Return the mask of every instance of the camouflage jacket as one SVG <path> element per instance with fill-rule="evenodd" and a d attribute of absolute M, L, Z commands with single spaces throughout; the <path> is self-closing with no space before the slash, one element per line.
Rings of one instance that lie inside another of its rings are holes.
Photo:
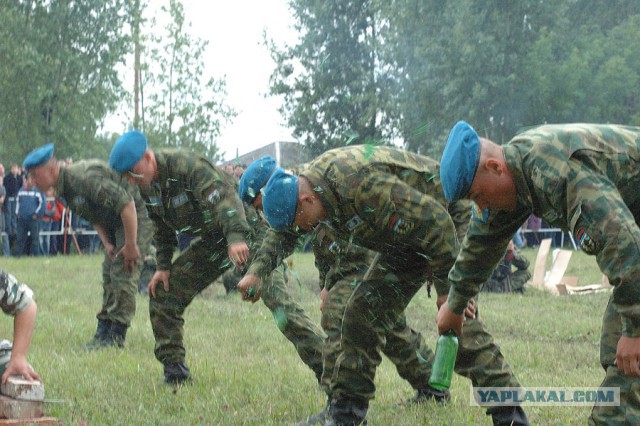
<path fill-rule="evenodd" d="M 194 237 L 211 238 L 216 241 L 224 237 L 228 245 L 240 242 L 247 242 L 251 232 L 245 216 L 244 209 L 235 189 L 235 184 L 225 172 L 212 164 L 205 158 L 192 152 L 169 149 L 162 149 L 155 152 L 158 171 L 158 179 L 153 181 L 149 188 L 140 189 L 154 226 L 154 237 L 156 241 L 158 270 L 170 269 L 173 252 L 177 245 L 176 232 L 184 232 Z"/>
<path fill-rule="evenodd" d="M 504 156 L 516 186 L 517 206 L 513 212 L 488 211 L 471 222 L 459 256 L 449 276 L 452 286 L 449 296 L 449 303 L 454 312 L 461 313 L 471 297 L 475 296 L 504 253 L 509 241 L 532 212 L 551 225 L 572 232 L 583 251 L 596 256 L 598 264 L 614 286 L 613 303 L 622 317 L 624 336 L 640 336 L 640 252 L 640 229 L 635 221 L 640 214 L 640 128 L 615 125 L 567 124 L 562 125 L 545 125 L 531 129 L 513 138 L 504 148 Z"/>
<path fill-rule="evenodd" d="M 92 223 L 101 225 L 108 229 L 114 229 L 122 225 L 120 214 L 123 208 L 134 199 L 138 221 L 138 227 L 151 227 L 144 203 L 137 186 L 130 184 L 109 167 L 107 163 L 100 160 L 81 160 L 69 166 L 60 168 L 58 179 L 57 194 L 65 199 L 70 209 L 76 214 Z"/>
<path fill-rule="evenodd" d="M 454 261 L 459 248 L 453 221 L 448 213 L 444 196 L 439 180 L 439 164 L 430 158 L 388 147 L 351 146 L 327 151 L 309 164 L 300 174 L 309 180 L 319 195 L 329 215 L 327 223 L 341 241 L 347 241 L 394 258 L 404 256 L 417 256 L 428 260 L 436 286 L 445 284 L 447 274 Z M 265 259 L 291 252 L 295 242 L 288 233 L 271 232 L 270 252 L 259 254 L 258 258 Z M 392 193 L 392 199 L 382 197 L 377 188 L 383 181 L 392 183 L 397 186 Z M 261 275 L 259 269 L 252 266 L 249 271 Z M 418 200 L 415 195 L 427 195 Z M 411 188 L 421 193 L 416 194 Z"/>
<path fill-rule="evenodd" d="M 15 277 L 1 269 L 0 270 L 0 307 L 5 314 L 13 316 L 27 308 L 33 299 L 33 291 L 25 284 L 19 283 Z"/>

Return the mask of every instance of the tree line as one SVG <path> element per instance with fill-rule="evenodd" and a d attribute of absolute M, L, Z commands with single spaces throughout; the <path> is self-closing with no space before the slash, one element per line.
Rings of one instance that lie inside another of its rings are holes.
<path fill-rule="evenodd" d="M 281 115 L 312 156 L 334 147 L 356 143 L 395 144 L 438 158 L 450 127 L 460 118 L 469 121 L 482 135 L 504 143 L 520 130 L 542 123 L 580 121 L 640 125 L 640 55 L 640 2 L 634 0 L 601 1 L 597 0 L 402 0 L 289 0 L 299 38 L 288 45 L 276 45 L 265 36 L 265 44 L 276 64 L 270 80 L 270 95 L 282 98 Z M 220 157 L 216 142 L 223 124 L 233 119 L 235 112 L 226 103 L 225 79 L 204 76 L 202 55 L 208 43 L 190 35 L 181 0 L 164 0 L 162 9 L 150 9 L 151 0 L 0 0 L 0 159 L 20 159 L 35 146 L 51 141 L 68 156 L 105 158 L 116 135 L 103 131 L 105 119 L 118 110 L 134 126 L 148 133 L 156 145 L 183 147 L 201 152 L 215 161 Z M 136 51 L 140 57 L 134 94 L 133 72 L 126 72 Z"/>
<path fill-rule="evenodd" d="M 271 47 L 272 56 L 278 65 L 272 76 L 271 94 L 283 96 L 282 113 L 298 138 L 316 155 L 326 149 L 351 143 L 401 143 L 408 149 L 438 158 L 450 128 L 459 119 L 466 119 L 483 135 L 501 143 L 527 127 L 553 122 L 595 122 L 640 125 L 640 57 L 636 54 L 640 41 L 640 2 L 633 0 L 606 2 L 595 0 L 460 0 L 452 1 L 430 0 L 351 0 L 318 2 L 309 0 L 291 0 L 290 5 L 301 35 L 298 43 L 284 48 Z"/>

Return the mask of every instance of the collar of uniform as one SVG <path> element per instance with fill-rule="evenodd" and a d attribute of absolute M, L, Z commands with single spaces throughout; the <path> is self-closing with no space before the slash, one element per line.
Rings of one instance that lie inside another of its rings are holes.
<path fill-rule="evenodd" d="M 516 193 L 516 198 L 518 206 L 526 206 L 530 208 L 533 206 L 533 199 L 525 178 L 523 170 L 523 162 L 521 154 L 517 147 L 511 144 L 503 145 L 504 158 L 515 185 Z"/>
<path fill-rule="evenodd" d="M 56 188 L 56 195 L 59 197 L 65 197 L 66 192 L 65 189 L 64 181 L 66 176 L 68 172 L 65 167 L 59 167 L 58 178 Z"/>
<path fill-rule="evenodd" d="M 337 216 L 340 212 L 338 201 L 333 191 L 322 177 L 318 176 L 310 170 L 308 170 L 300 175 L 307 178 L 311 183 L 314 189 L 320 187 L 321 191 L 316 191 L 316 192 L 320 198 L 323 205 L 327 210 L 328 216 L 330 218 Z"/>
<path fill-rule="evenodd" d="M 158 174 L 158 182 L 163 190 L 168 187 L 169 181 L 168 159 L 166 154 L 161 151 L 154 151 L 153 153 L 155 157 Z"/>

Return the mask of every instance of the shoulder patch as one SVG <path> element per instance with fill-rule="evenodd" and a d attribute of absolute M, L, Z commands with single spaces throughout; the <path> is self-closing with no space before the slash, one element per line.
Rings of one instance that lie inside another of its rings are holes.
<path fill-rule="evenodd" d="M 471 218 L 473 221 L 478 222 L 484 224 L 486 224 L 488 219 L 489 211 L 488 209 L 480 210 L 479 209 L 477 205 L 478 204 L 473 203 L 472 207 L 472 211 Z"/>
<path fill-rule="evenodd" d="M 583 251 L 588 254 L 593 255 L 597 254 L 599 249 L 597 244 L 588 234 L 584 227 L 580 227 L 576 232 L 576 236 L 578 240 L 580 246 Z"/>
<path fill-rule="evenodd" d="M 404 220 L 397 215 L 394 215 L 391 219 L 388 225 L 389 229 L 396 233 L 404 235 L 407 234 L 413 230 L 414 226 L 412 222 Z"/>

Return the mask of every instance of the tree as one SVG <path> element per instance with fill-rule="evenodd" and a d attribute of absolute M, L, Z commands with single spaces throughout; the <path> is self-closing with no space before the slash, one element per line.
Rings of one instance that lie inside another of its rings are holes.
<path fill-rule="evenodd" d="M 221 125 L 236 115 L 235 111 L 224 103 L 226 92 L 225 81 L 212 78 L 203 82 L 204 71 L 203 54 L 208 42 L 190 36 L 187 31 L 189 25 L 185 20 L 183 5 L 179 0 L 170 0 L 168 9 L 163 7 L 162 11 L 169 14 L 169 21 L 165 28 L 166 34 L 155 34 L 148 37 L 149 44 L 147 62 L 142 66 L 143 76 L 143 86 L 146 93 L 144 112 L 145 121 L 144 130 L 150 140 L 161 146 L 178 147 L 186 148 L 203 154 L 214 161 L 219 159 L 218 148 L 214 141 L 220 135 Z"/>
<path fill-rule="evenodd" d="M 116 71 L 117 64 L 121 62 L 129 40 L 122 30 L 124 23 L 123 2 L 119 0 L 88 0 L 80 2 L 65 0 L 46 2 L 31 0 L 0 0 L 0 36 L 3 41 L 0 48 L 0 56 L 4 59 L 0 63 L 0 128 L 2 132 L 3 155 L 20 161 L 29 150 L 48 141 L 56 142 L 57 150 L 68 156 L 90 156 L 95 148 L 92 143 L 99 124 L 110 110 L 114 109 L 121 91 L 121 84 Z"/>
<path fill-rule="evenodd" d="M 389 101 L 387 77 L 377 56 L 378 46 L 383 42 L 379 37 L 380 23 L 378 3 L 364 0 L 326 1 L 295 0 L 290 2 L 301 35 L 299 44 L 281 49 L 271 46 L 271 53 L 277 65 L 271 77 L 271 95 L 283 96 L 284 104 L 280 110 L 293 130 L 293 135 L 301 140 L 313 156 L 331 148 L 352 143 L 382 143 L 393 138 L 395 130 L 389 125 L 390 119 L 384 114 L 391 109 L 386 105 Z"/>

